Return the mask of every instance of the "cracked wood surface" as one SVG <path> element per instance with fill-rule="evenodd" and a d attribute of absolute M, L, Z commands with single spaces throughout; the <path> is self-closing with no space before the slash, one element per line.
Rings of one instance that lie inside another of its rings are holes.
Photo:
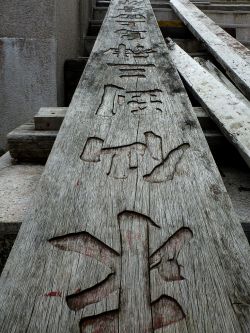
<path fill-rule="evenodd" d="M 169 57 L 167 49 L 148 0 L 113 0 L 111 4 L 90 58 L 58 135 L 37 190 L 29 216 L 23 224 L 0 280 L 0 331 L 33 333 L 92 332 L 245 332 L 249 332 L 249 265 L 250 251 L 246 238 L 233 210 L 231 203 L 181 81 Z"/>
<path fill-rule="evenodd" d="M 188 0 L 170 0 L 170 5 L 174 11 L 195 36 L 198 39 L 202 41 L 217 60 L 224 68 L 233 81 L 249 100 L 250 98 L 250 50 L 247 48 L 229 34 L 208 17 L 204 13 Z"/>
<path fill-rule="evenodd" d="M 213 76 L 210 72 L 200 65 L 197 61 L 193 59 L 175 43 L 170 40 L 168 41 L 169 53 L 172 60 L 179 72 L 203 107 L 211 116 L 228 139 L 235 146 L 249 167 L 250 167 L 250 102 L 239 93 L 241 92 L 235 93 L 230 86 L 229 88 L 217 78 Z"/>

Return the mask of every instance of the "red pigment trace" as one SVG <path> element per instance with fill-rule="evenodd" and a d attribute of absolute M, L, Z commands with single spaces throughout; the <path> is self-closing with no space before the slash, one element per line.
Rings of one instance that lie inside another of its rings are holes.
<path fill-rule="evenodd" d="M 62 297 L 62 293 L 59 291 L 52 291 L 47 293 L 43 296 L 50 297 Z"/>

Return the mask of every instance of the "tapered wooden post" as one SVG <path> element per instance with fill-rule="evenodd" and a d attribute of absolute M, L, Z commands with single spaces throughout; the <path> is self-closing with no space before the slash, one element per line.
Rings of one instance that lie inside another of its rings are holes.
<path fill-rule="evenodd" d="M 111 4 L 90 58 L 58 135 L 35 196 L 32 210 L 23 224 L 0 280 L 0 332 L 51 333 L 124 333 L 179 332 L 183 333 L 220 332 L 248 332 L 250 328 L 250 271 L 250 250 L 242 229 L 236 218 L 230 201 L 181 81 L 169 58 L 165 42 L 159 30 L 149 0 L 113 0 Z"/>

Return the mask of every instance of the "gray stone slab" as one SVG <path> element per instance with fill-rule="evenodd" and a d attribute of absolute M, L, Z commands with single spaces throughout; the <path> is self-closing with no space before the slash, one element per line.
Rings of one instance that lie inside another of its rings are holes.
<path fill-rule="evenodd" d="M 15 165 L 8 153 L 0 158 L 0 203 L 1 201 L 0 210 L 0 234 L 3 235 L 3 234 L 17 232 L 20 223 L 23 221 L 29 210 L 29 206 L 30 200 L 42 173 L 44 166 L 40 165 L 22 164 Z"/>
<path fill-rule="evenodd" d="M 64 119 L 66 113 L 68 109 L 67 107 L 55 108 L 48 107 L 46 108 L 41 108 L 37 114 L 34 117 L 35 130 L 59 130 L 62 123 Z"/>
<path fill-rule="evenodd" d="M 80 41 L 80 20 L 79 7 L 80 1 L 76 0 L 47 0 L 46 2 L 35 0 L 26 0 L 22 1 L 12 0 L 8 1 L 0 0 L 0 61 L 1 65 L 0 80 L 0 106 L 1 104 L 0 117 L 1 121 L 0 128 L 0 151 L 6 149 L 6 136 L 8 132 L 28 120 L 43 106 L 59 106 L 64 104 L 64 64 L 66 59 L 75 57 L 79 55 Z"/>
<path fill-rule="evenodd" d="M 23 123 L 31 119 L 41 106 L 57 106 L 56 73 L 56 42 L 52 39 L 48 40 L 7 38 L 2 38 L 0 41 L 0 60 L 1 64 L 0 79 L 0 101 L 1 105 L 0 112 L 0 148 L 6 149 L 6 139 L 7 133 Z"/>
<path fill-rule="evenodd" d="M 8 0 L 10 1 L 1 0 L 0 3 L 1 10 L 0 15 L 0 37 L 13 37 L 40 38 L 48 38 L 54 35 L 53 30 L 54 22 L 53 18 L 54 14 L 54 1 L 24 0 L 20 1 L 16 0 Z"/>
<path fill-rule="evenodd" d="M 15 159 L 19 161 L 32 162 L 38 162 L 45 163 L 50 153 L 57 135 L 59 133 L 56 131 L 36 131 L 34 128 L 34 123 L 30 122 L 20 126 L 10 133 L 8 135 L 8 145 L 11 156 Z"/>
<path fill-rule="evenodd" d="M 30 209 L 30 200 L 44 167 L 40 165 L 15 165 L 12 160 L 9 153 L 7 153 L 0 158 L 0 232 L 0 274 L 2 270 L 12 247 L 22 222 Z"/>

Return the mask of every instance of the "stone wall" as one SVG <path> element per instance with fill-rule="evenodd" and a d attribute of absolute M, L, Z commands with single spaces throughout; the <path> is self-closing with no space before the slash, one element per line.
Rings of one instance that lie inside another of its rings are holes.
<path fill-rule="evenodd" d="M 8 132 L 23 123 L 31 119 L 41 106 L 62 106 L 64 97 L 63 86 L 63 71 L 64 61 L 69 58 L 75 57 L 79 54 L 80 42 L 80 16 L 79 5 L 81 0 L 47 0 L 43 1 L 37 0 L 0 0 L 0 83 L 0 151 L 6 149 L 6 136 Z"/>

